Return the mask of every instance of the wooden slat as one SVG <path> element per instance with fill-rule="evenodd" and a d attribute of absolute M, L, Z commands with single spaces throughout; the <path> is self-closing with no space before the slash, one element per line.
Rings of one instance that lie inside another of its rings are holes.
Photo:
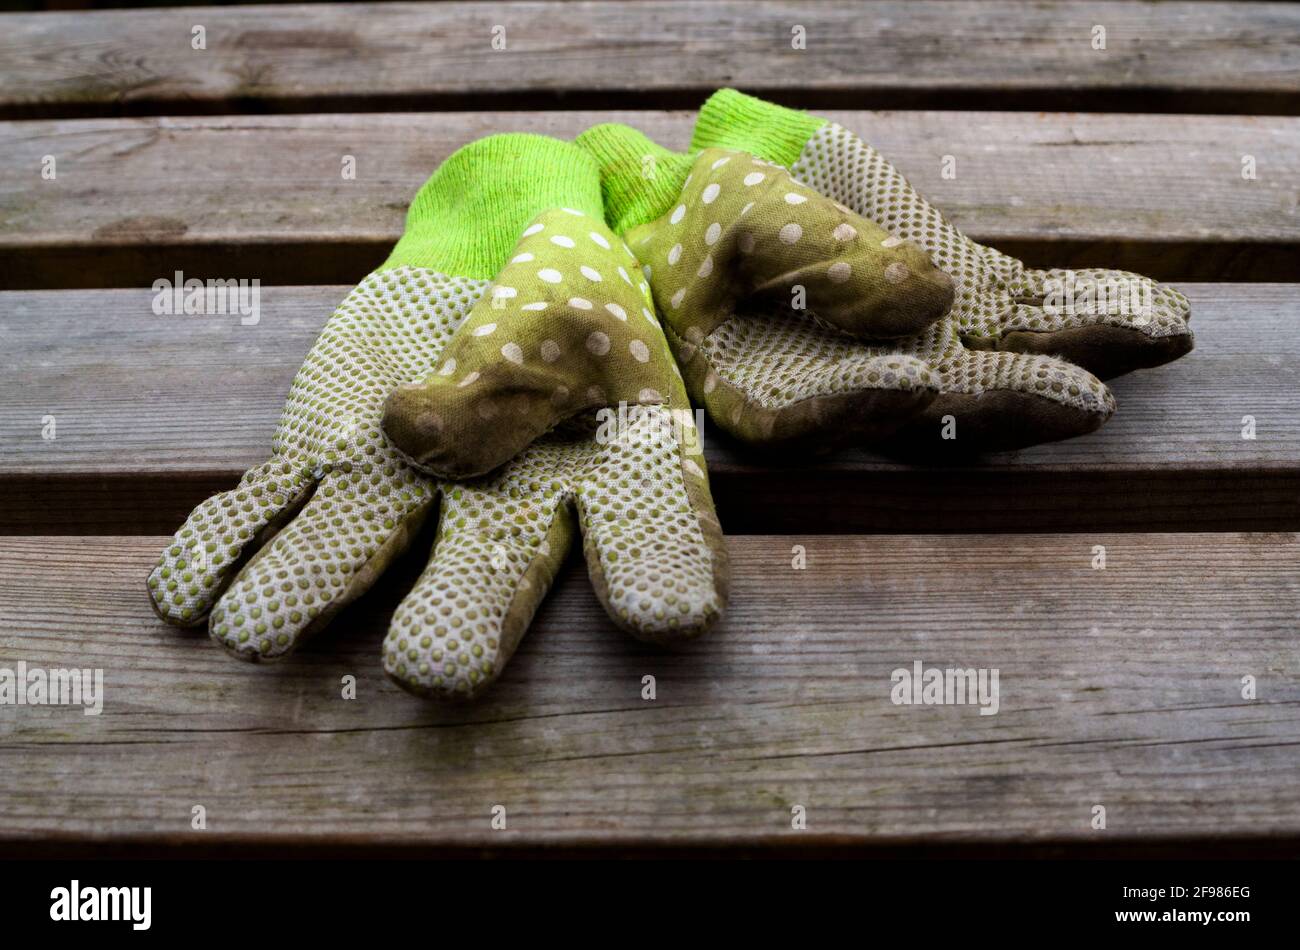
<path fill-rule="evenodd" d="M 705 443 L 724 526 L 732 532 L 1032 530 L 1300 530 L 1300 337 L 1295 292 L 1291 285 L 1183 285 L 1192 302 L 1197 349 L 1176 363 L 1112 381 L 1120 411 L 1101 431 L 1086 437 L 949 467 L 899 464 L 864 452 L 848 452 L 802 466 L 738 450 L 709 424 Z M 241 327 L 238 316 L 155 317 L 149 290 L 7 292 L 0 299 L 0 530 L 11 533 L 161 533 L 171 531 L 197 502 L 264 458 L 290 382 L 317 333 L 347 288 L 262 288 L 260 324 Z M 56 439 L 42 439 L 42 419 L 54 415 Z M 1241 438 L 1245 415 L 1255 417 L 1257 438 Z"/>
<path fill-rule="evenodd" d="M 1172 840 L 1193 851 L 1300 839 L 1300 678 L 1293 618 L 1300 612 L 1300 545 L 1294 535 L 1132 535 L 807 538 L 807 570 L 791 570 L 789 538 L 731 539 L 736 581 L 730 614 L 712 635 L 680 652 L 664 653 L 628 640 L 605 619 L 580 566 L 570 565 L 499 684 L 478 704 L 447 709 L 413 699 L 383 678 L 377 655 L 389 614 L 420 568 L 414 556 L 302 652 L 279 665 L 254 667 L 233 661 L 198 634 L 169 630 L 151 614 L 142 583 L 164 538 L 12 538 L 0 540 L 0 666 L 102 668 L 106 681 L 102 716 L 68 708 L 0 706 L 0 840 L 10 849 L 71 837 L 84 850 L 136 841 L 204 848 L 274 842 L 287 852 L 311 844 L 469 849 L 569 844 L 612 848 L 723 844 L 732 847 L 991 845 L 1130 846 Z M 919 660 L 928 666 L 999 669 L 1000 710 L 985 717 L 972 706 L 901 706 L 890 702 L 891 672 Z M 807 808 L 807 832 L 789 830 L 793 805 Z M 1107 570 L 1090 569 L 1094 543 L 1108 547 Z M 206 808 L 207 831 L 188 830 L 194 805 Z M 492 806 L 506 807 L 508 830 L 490 830 Z M 339 697 L 345 675 L 357 677 L 357 699 Z M 1094 805 L 1106 808 L 1106 831 L 1090 828 Z M 1241 698 L 1245 675 L 1256 677 L 1257 700 Z M 654 702 L 640 698 L 645 675 L 656 677 Z"/>
<path fill-rule="evenodd" d="M 514 108 L 578 100 L 609 106 L 616 95 L 659 107 L 689 104 L 723 83 L 776 93 L 805 104 L 969 107 L 994 101 L 1019 107 L 1209 111 L 1295 111 L 1300 100 L 1300 7 L 1294 4 L 1254 3 L 1020 2 L 997 0 L 951 4 L 889 0 L 800 4 L 786 0 L 675 0 L 671 2 L 350 4 L 7 15 L 0 38 L 0 109 L 10 115 L 289 109 L 311 111 L 372 107 L 469 108 L 508 102 Z M 206 50 L 191 49 L 193 25 L 206 27 Z M 1106 49 L 1093 48 L 1093 27 L 1106 27 Z M 506 49 L 493 50 L 493 28 L 505 27 Z M 794 49 L 794 27 L 806 28 L 806 49 Z"/>
<path fill-rule="evenodd" d="M 569 137 L 599 121 L 628 121 L 673 148 L 688 145 L 693 117 L 690 113 L 628 112 L 526 113 L 127 119 L 0 123 L 0 257 L 0 287 L 141 286 L 178 268 L 193 276 L 253 276 L 270 283 L 330 283 L 360 280 L 400 236 L 406 205 L 433 168 L 460 145 L 493 131 L 520 130 Z M 917 112 L 831 112 L 830 117 L 864 134 L 967 233 L 1044 266 L 1120 266 L 1168 279 L 1293 279 L 1300 247 L 1300 118 Z M 1255 157 L 1257 180 L 1241 179 L 1242 155 Z M 357 179 L 342 179 L 343 156 L 355 156 Z M 39 177 L 46 155 L 55 159 L 55 180 Z M 945 155 L 955 159 L 956 178 L 942 176 Z"/>

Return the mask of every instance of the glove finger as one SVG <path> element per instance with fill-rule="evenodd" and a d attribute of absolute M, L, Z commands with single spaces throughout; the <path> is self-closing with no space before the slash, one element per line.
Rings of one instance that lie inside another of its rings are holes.
<path fill-rule="evenodd" d="M 266 541 L 300 506 L 314 484 L 312 477 L 283 460 L 273 459 L 245 473 L 236 489 L 215 494 L 198 505 L 173 537 L 147 581 L 152 606 L 162 619 L 174 625 L 193 626 L 203 622 L 240 564 Z"/>
<path fill-rule="evenodd" d="M 326 475 L 298 514 L 248 562 L 213 609 L 209 624 L 210 636 L 232 654 L 246 660 L 276 660 L 288 655 L 330 620 L 336 612 L 365 592 L 409 543 L 430 510 L 436 496 L 434 486 L 409 471 L 365 472 L 357 465 L 349 471 L 337 470 Z"/>
<path fill-rule="evenodd" d="M 588 570 L 595 591 L 613 621 L 639 639 L 662 644 L 701 636 L 721 616 L 727 602 L 729 579 L 727 554 L 711 498 L 697 434 L 678 413 L 677 419 L 663 407 L 630 407 L 625 421 L 597 451 L 578 485 L 577 500 Z"/>
<path fill-rule="evenodd" d="M 1087 434 L 1104 424 L 1114 412 L 1116 402 L 1108 388 L 1086 370 L 1067 362 L 1042 355 L 967 349 L 953 339 L 942 357 L 932 362 L 939 376 L 940 395 L 900 431 L 892 446 L 910 452 L 959 454 L 1007 450 Z"/>
<path fill-rule="evenodd" d="M 792 179 L 784 168 L 740 153 L 709 149 L 698 157 L 675 208 L 663 217 L 628 234 L 630 246 L 650 269 L 650 283 L 659 309 L 680 335 L 696 326 L 706 335 L 718 321 L 733 314 L 738 297 L 758 295 L 811 310 L 828 324 L 858 337 L 894 337 L 917 333 L 944 314 L 952 304 L 955 283 L 917 245 L 899 239 L 845 207 Z"/>
<path fill-rule="evenodd" d="M 746 313 L 724 321 L 706 338 L 693 342 L 670 333 L 670 338 L 690 396 L 708 409 L 711 418 L 729 434 L 753 445 L 824 450 L 843 445 L 871 443 L 891 433 L 930 402 L 937 393 L 937 378 L 922 359 L 902 353 L 897 345 L 867 346 L 816 324 L 804 314 L 778 308 L 760 318 Z"/>
<path fill-rule="evenodd" d="M 1057 355 L 1086 368 L 1102 378 L 1110 378 L 1137 369 L 1157 366 L 1181 357 L 1192 349 L 1195 341 L 1189 326 L 1190 306 L 1185 296 L 1176 290 L 1136 274 L 1104 269 L 1065 270 L 1027 271 L 1025 288 L 1012 298 L 1016 303 L 1002 319 L 1000 349 Z"/>
<path fill-rule="evenodd" d="M 560 209 L 542 214 L 524 233 L 511 262 L 501 271 L 491 291 L 478 303 L 445 351 L 440 369 L 425 380 L 395 389 L 388 399 L 383 425 L 392 443 L 422 470 L 453 479 L 473 478 L 499 466 L 568 417 L 607 405 L 664 402 L 663 383 L 673 364 L 634 256 L 604 224 L 580 213 Z"/>
<path fill-rule="evenodd" d="M 573 539 L 574 521 L 561 477 L 575 450 L 561 442 L 542 442 L 490 481 L 449 486 L 444 491 L 438 535 L 428 566 L 395 613 L 383 646 L 384 671 L 405 690 L 432 699 L 467 699 L 478 695 L 502 673 L 551 585 Z"/>

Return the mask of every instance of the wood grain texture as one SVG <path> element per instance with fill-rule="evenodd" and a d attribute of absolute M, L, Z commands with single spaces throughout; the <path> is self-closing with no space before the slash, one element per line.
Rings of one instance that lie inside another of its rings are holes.
<path fill-rule="evenodd" d="M 798 464 L 736 448 L 709 423 L 703 434 L 723 526 L 735 533 L 959 530 L 1300 530 L 1300 317 L 1292 285 L 1182 285 L 1192 302 L 1197 348 L 1181 361 L 1112 381 L 1120 411 L 1100 432 L 1078 439 L 952 465 L 907 464 L 859 451 Z M 155 317 L 148 290 L 6 292 L 0 300 L 0 529 L 7 533 L 169 533 L 205 495 L 234 484 L 243 470 L 264 460 L 291 379 L 346 287 L 262 288 L 260 323 L 241 327 L 238 316 Z M 1256 439 L 1242 439 L 1243 416 L 1255 418 Z M 55 417 L 56 439 L 42 439 L 42 419 Z"/>
<path fill-rule="evenodd" d="M 657 112 L 525 112 L 488 114 L 350 115 L 75 120 L 0 123 L 0 231 L 0 288 L 142 286 L 179 268 L 190 276 L 257 277 L 267 283 L 334 283 L 360 280 L 400 237 L 406 207 L 424 179 L 457 147 L 491 132 L 516 129 L 569 138 L 598 121 L 629 121 L 672 148 L 688 146 L 693 114 Z M 903 112 L 828 112 L 829 117 L 863 134 L 966 233 L 1043 266 L 1115 266 L 1167 279 L 1293 279 L 1300 254 L 1300 119 L 1275 117 Z M 1241 179 L 1241 155 L 1255 156 L 1258 179 Z M 57 177 L 50 182 L 39 177 L 46 156 L 53 156 Z M 344 155 L 356 158 L 356 180 L 341 177 Z M 956 178 L 942 177 L 945 155 L 955 160 Z"/>
<path fill-rule="evenodd" d="M 142 582 L 164 538 L 10 538 L 0 541 L 0 666 L 103 668 L 106 700 L 98 718 L 68 707 L 0 707 L 0 839 L 6 849 L 71 838 L 85 850 L 127 842 L 172 842 L 183 849 L 272 842 L 288 850 L 316 843 L 464 849 L 537 845 L 795 847 L 817 842 L 870 847 L 946 843 L 1108 845 L 1170 840 L 1210 853 L 1230 842 L 1300 840 L 1300 679 L 1294 618 L 1300 610 L 1300 546 L 1295 535 L 1132 535 L 848 537 L 809 542 L 806 571 L 791 570 L 790 538 L 732 538 L 736 588 L 729 615 L 710 636 L 680 652 L 664 653 L 628 640 L 605 619 L 579 565 L 569 565 L 499 684 L 478 704 L 454 708 L 425 705 L 385 680 L 376 655 L 391 611 L 420 566 L 413 555 L 299 654 L 276 666 L 246 666 L 226 656 L 201 634 L 167 629 L 149 610 Z M 890 702 L 891 672 L 919 660 L 930 667 L 999 669 L 1000 712 L 982 717 L 974 706 L 902 706 Z M 206 807 L 208 831 L 189 832 L 191 807 Z M 790 831 L 791 807 L 807 808 L 808 831 Z M 506 806 L 508 830 L 489 830 L 492 806 Z M 1094 543 L 1108 546 L 1107 570 L 1090 569 Z M 1088 826 L 1097 804 L 1107 808 L 1106 832 Z M 1244 675 L 1257 677 L 1257 700 L 1241 699 Z M 357 699 L 339 696 L 345 675 L 357 677 Z M 645 675 L 655 676 L 656 700 L 640 698 Z"/>
<path fill-rule="evenodd" d="M 1040 2 L 1031 5 L 1002 0 L 949 4 L 888 0 L 802 4 L 780 0 L 676 0 L 632 3 L 524 3 L 350 4 L 195 10 L 152 10 L 6 16 L 0 46 L 0 107 L 10 115 L 289 109 L 315 111 L 370 107 L 471 108 L 502 102 L 519 109 L 576 100 L 611 106 L 617 96 L 656 106 L 688 105 L 720 85 L 732 84 L 814 105 L 965 106 L 993 101 L 1037 108 L 1137 108 L 1149 111 L 1295 111 L 1300 100 L 1300 8 L 1293 4 L 1254 3 Z M 190 48 L 194 24 L 206 27 L 206 50 Z M 1106 49 L 1093 49 L 1093 26 L 1106 27 Z M 493 27 L 505 28 L 506 49 L 493 50 Z M 794 27 L 806 29 L 806 49 L 793 49 Z"/>

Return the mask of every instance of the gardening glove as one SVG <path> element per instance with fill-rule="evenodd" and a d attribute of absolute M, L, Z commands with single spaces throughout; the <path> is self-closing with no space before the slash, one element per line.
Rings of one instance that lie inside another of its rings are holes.
<path fill-rule="evenodd" d="M 888 350 L 869 350 L 853 340 L 916 334 L 935 322 L 951 305 L 954 284 L 917 246 L 890 240 L 887 232 L 793 180 L 784 168 L 736 151 L 710 148 L 694 155 L 673 154 L 627 126 L 601 124 L 574 140 L 600 163 L 607 221 L 637 248 L 662 321 L 690 393 L 723 428 L 747 442 L 765 445 L 804 443 L 816 449 L 869 438 L 893 429 L 932 399 L 936 391 L 925 361 Z M 810 327 L 793 345 L 781 321 L 765 314 L 795 312 L 789 323 Z M 858 357 L 831 362 L 826 354 L 837 347 L 851 349 Z M 738 307 L 765 313 L 761 319 L 737 314 Z"/>
<path fill-rule="evenodd" d="M 835 123 L 724 89 L 712 96 L 701 110 L 693 137 L 693 149 L 740 149 L 785 166 L 815 190 L 847 206 L 891 232 L 891 241 L 913 241 L 957 281 L 956 299 L 948 317 L 898 350 L 926 361 L 935 372 L 940 395 L 920 412 L 903 434 L 912 444 L 935 444 L 947 415 L 956 421 L 960 440 L 970 449 L 1010 448 L 1085 433 L 1100 426 L 1114 410 L 1113 396 L 1098 380 L 1171 361 L 1193 349 L 1189 303 L 1180 292 L 1136 274 L 1104 269 L 1029 269 L 1020 261 L 970 240 L 943 218 L 881 155 L 851 132 Z M 660 267 L 661 257 L 632 243 L 646 264 Z M 810 332 L 799 340 L 821 338 Z"/>
<path fill-rule="evenodd" d="M 667 642 L 700 633 L 718 617 L 726 601 L 727 563 L 697 443 L 640 439 L 681 402 L 669 383 L 662 384 L 665 400 L 628 409 L 628 422 L 601 442 L 587 430 L 541 438 L 489 478 L 456 484 L 430 478 L 414 470 L 380 430 L 385 399 L 394 390 L 440 370 L 463 322 L 487 341 L 496 297 L 485 295 L 521 233 L 535 228 L 583 239 L 582 262 L 611 276 L 601 282 L 569 266 L 547 300 L 587 297 L 634 308 L 644 295 L 612 275 L 631 260 L 626 248 L 602 224 L 597 172 L 589 158 L 568 143 L 531 135 L 503 135 L 473 143 L 449 158 L 421 189 L 410 208 L 405 233 L 386 262 L 350 293 L 326 325 L 295 379 L 267 462 L 247 472 L 237 487 L 201 503 L 176 535 L 147 582 L 161 618 L 184 627 L 208 621 L 210 636 L 239 659 L 272 660 L 286 656 L 374 583 L 437 506 L 440 518 L 431 561 L 394 615 L 383 649 L 384 668 L 403 688 L 428 697 L 469 697 L 500 676 L 564 558 L 580 516 L 592 585 L 614 621 L 640 638 Z M 458 379 L 489 378 L 512 341 L 499 334 L 491 363 L 460 365 Z M 486 441 L 519 424 L 505 404 L 476 433 Z M 645 345 L 661 355 L 665 343 L 641 315 Z M 579 253 L 556 242 L 552 257 Z"/>

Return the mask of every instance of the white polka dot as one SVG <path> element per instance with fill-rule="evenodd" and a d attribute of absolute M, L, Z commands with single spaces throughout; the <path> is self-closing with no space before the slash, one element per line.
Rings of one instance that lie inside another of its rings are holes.
<path fill-rule="evenodd" d="M 523 237 L 527 237 L 537 233 L 543 230 L 544 226 L 540 221 L 527 228 L 522 234 Z"/>
<path fill-rule="evenodd" d="M 668 253 L 667 258 L 669 265 L 675 265 L 680 258 L 682 251 L 682 246 L 680 243 L 673 246 Z"/>
<path fill-rule="evenodd" d="M 754 202 L 748 202 L 742 209 L 740 213 L 742 216 L 748 213 L 754 206 Z"/>
<path fill-rule="evenodd" d="M 539 301 L 524 305 L 519 309 L 526 311 L 540 312 L 547 309 L 548 303 L 544 301 Z"/>
<path fill-rule="evenodd" d="M 709 371 L 706 376 L 703 385 L 703 391 L 706 395 L 710 394 L 716 389 L 718 378 L 714 372 Z"/>
<path fill-rule="evenodd" d="M 560 272 L 552 268 L 544 268 L 538 272 L 538 277 L 547 283 L 556 284 L 560 283 L 563 278 Z"/>
<path fill-rule="evenodd" d="M 740 251 L 745 254 L 753 253 L 755 245 L 755 235 L 751 232 L 744 232 L 739 236 L 738 244 Z"/>
<path fill-rule="evenodd" d="M 517 343 L 513 342 L 509 342 L 502 347 L 500 352 L 504 358 L 515 364 L 522 364 L 523 360 L 523 351 Z"/>
<path fill-rule="evenodd" d="M 571 208 L 563 207 L 559 210 L 571 215 L 580 217 L 585 216 L 583 212 Z"/>
<path fill-rule="evenodd" d="M 707 254 L 701 263 L 696 275 L 702 278 L 707 277 L 710 275 L 713 269 L 713 258 Z"/>
<path fill-rule="evenodd" d="M 572 248 L 575 246 L 575 242 L 570 238 L 564 235 L 555 235 L 550 238 L 551 243 L 566 248 Z"/>
<path fill-rule="evenodd" d="M 613 302 L 605 304 L 605 309 L 619 320 L 626 321 L 627 319 L 627 314 L 625 309 L 619 305 Z"/>
<path fill-rule="evenodd" d="M 830 280 L 835 283 L 843 283 L 848 280 L 851 275 L 851 266 L 846 262 L 838 262 L 830 266 L 827 273 Z"/>
<path fill-rule="evenodd" d="M 493 288 L 492 294 L 493 298 L 502 299 L 511 299 L 517 296 L 517 289 L 507 286 L 497 286 Z"/>
<path fill-rule="evenodd" d="M 892 248 L 901 245 L 905 240 L 892 234 L 881 242 L 881 246 L 885 248 Z"/>
<path fill-rule="evenodd" d="M 655 389 L 646 387 L 638 393 L 638 401 L 642 403 L 653 404 L 661 403 L 663 399 L 662 395 Z"/>
<path fill-rule="evenodd" d="M 594 331 L 588 337 L 586 341 L 586 348 L 595 355 L 600 356 L 607 354 L 610 348 L 610 340 L 608 336 L 602 332 L 598 331 Z"/>
<path fill-rule="evenodd" d="M 629 349 L 632 356 L 639 362 L 644 363 L 648 362 L 650 355 L 647 345 L 642 340 L 632 340 L 629 344 Z"/>
<path fill-rule="evenodd" d="M 673 212 L 670 218 L 670 223 L 675 225 L 679 223 L 683 217 L 686 211 L 685 205 L 679 205 Z"/>
<path fill-rule="evenodd" d="M 570 298 L 568 301 L 569 306 L 579 309 L 586 310 L 590 310 L 593 308 L 593 304 L 587 299 L 575 296 Z"/>
<path fill-rule="evenodd" d="M 563 405 L 567 400 L 570 394 L 570 390 L 565 386 L 559 384 L 552 393 L 551 399 L 552 403 L 557 406 Z"/>
<path fill-rule="evenodd" d="M 585 265 L 580 267 L 580 273 L 590 281 L 597 282 L 603 281 L 599 272 L 592 268 Z"/>
<path fill-rule="evenodd" d="M 679 307 L 685 295 L 685 288 L 682 288 L 672 295 L 670 303 L 673 308 Z"/>
<path fill-rule="evenodd" d="M 622 266 L 618 266 L 618 275 L 630 286 L 633 286 L 632 282 L 626 270 Z"/>
<path fill-rule="evenodd" d="M 652 323 L 658 325 L 656 320 L 654 316 L 650 310 L 646 308 L 642 308 L 642 313 L 645 318 Z"/>
<path fill-rule="evenodd" d="M 704 239 L 707 245 L 711 245 L 717 242 L 721 233 L 721 227 L 719 223 L 713 222 L 706 230 Z"/>
<path fill-rule="evenodd" d="M 721 167 L 731 160 L 731 156 L 726 156 L 719 159 L 712 163 L 711 169 L 715 170 Z"/>
<path fill-rule="evenodd" d="M 491 335 L 497 328 L 497 323 L 488 323 L 475 328 L 471 331 L 473 336 L 480 337 Z"/>
<path fill-rule="evenodd" d="M 796 205 L 804 203 L 808 200 L 805 196 L 793 193 L 787 193 L 784 197 L 787 204 Z"/>
<path fill-rule="evenodd" d="M 758 184 L 765 180 L 765 174 L 758 172 L 752 172 L 744 177 L 743 182 L 745 186 L 753 186 Z"/>
<path fill-rule="evenodd" d="M 885 270 L 885 276 L 888 281 L 895 284 L 900 283 L 905 280 L 910 276 L 910 272 L 906 264 L 899 262 L 894 262 L 887 266 Z"/>
<path fill-rule="evenodd" d="M 471 384 L 479 378 L 480 375 L 478 371 L 473 371 L 466 375 L 458 384 L 458 388 L 462 388 Z"/>
<path fill-rule="evenodd" d="M 553 363 L 561 356 L 561 349 L 558 343 L 550 339 L 546 339 L 540 345 L 540 354 L 543 360 L 548 363 Z"/>
<path fill-rule="evenodd" d="M 846 222 L 838 225 L 832 233 L 835 239 L 842 242 L 850 240 L 857 236 L 857 230 L 851 225 Z"/>
<path fill-rule="evenodd" d="M 453 358 L 448 358 L 440 370 L 439 375 L 444 376 L 448 376 L 455 372 L 457 361 Z"/>
<path fill-rule="evenodd" d="M 512 258 L 511 263 L 524 263 L 534 260 L 534 255 L 528 252 L 524 252 Z"/>
<path fill-rule="evenodd" d="M 794 244 L 798 242 L 802 236 L 803 232 L 801 226 L 796 223 L 789 223 L 780 228 L 779 237 L 781 241 L 787 244 Z"/>
<path fill-rule="evenodd" d="M 705 476 L 703 471 L 698 464 L 688 458 L 684 458 L 682 464 L 683 469 L 692 475 L 698 478 L 704 478 Z"/>
<path fill-rule="evenodd" d="M 611 249 L 611 246 L 605 237 L 597 232 L 590 232 L 589 236 L 592 241 L 602 248 L 607 250 Z"/>
<path fill-rule="evenodd" d="M 711 204 L 718 196 L 720 192 L 720 186 L 716 183 L 712 183 L 706 187 L 702 193 L 701 198 L 704 204 Z"/>

